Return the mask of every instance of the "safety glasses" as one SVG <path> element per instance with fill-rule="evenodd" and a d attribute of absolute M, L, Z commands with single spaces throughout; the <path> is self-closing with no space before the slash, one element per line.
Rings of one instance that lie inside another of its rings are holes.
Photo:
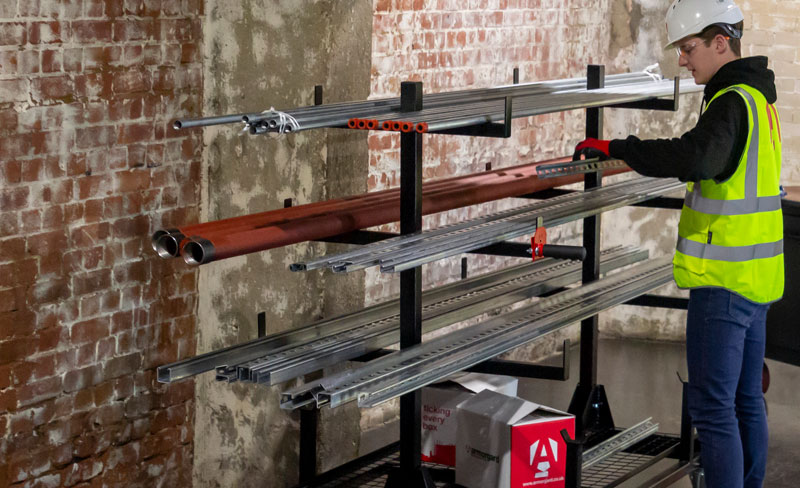
<path fill-rule="evenodd" d="M 676 50 L 678 57 L 685 56 L 688 58 L 700 42 L 702 42 L 699 38 L 691 42 L 688 42 L 680 46 L 676 46 Z"/>
<path fill-rule="evenodd" d="M 676 50 L 678 57 L 684 56 L 688 58 L 701 41 L 703 43 L 702 39 L 695 39 L 694 41 L 686 43 L 680 46 L 676 46 Z M 725 41 L 728 41 L 732 38 L 729 36 L 723 36 Z"/>

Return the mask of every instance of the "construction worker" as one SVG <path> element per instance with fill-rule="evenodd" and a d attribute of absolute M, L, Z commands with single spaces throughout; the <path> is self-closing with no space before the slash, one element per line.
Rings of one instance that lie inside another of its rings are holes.
<path fill-rule="evenodd" d="M 587 139 L 576 145 L 576 155 L 610 157 L 624 160 L 633 170 L 650 177 L 676 177 L 688 183 L 678 229 L 678 242 L 673 262 L 674 278 L 678 286 L 690 290 L 687 324 L 688 401 L 691 419 L 698 432 L 706 484 L 710 488 L 761 487 L 765 473 L 768 437 L 762 382 L 766 315 L 769 304 L 782 298 L 784 281 L 782 216 L 780 202 L 781 139 L 773 72 L 767 68 L 767 57 L 740 58 L 743 12 L 730 0 L 674 0 L 666 15 L 668 46 L 677 49 L 679 61 L 705 89 L 702 110 L 696 127 L 676 139 L 641 140 L 634 136 L 616 140 Z"/>

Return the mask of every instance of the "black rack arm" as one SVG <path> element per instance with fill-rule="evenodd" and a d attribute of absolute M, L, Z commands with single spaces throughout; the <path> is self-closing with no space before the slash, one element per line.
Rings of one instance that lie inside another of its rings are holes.
<path fill-rule="evenodd" d="M 346 233 L 328 237 L 320 240 L 320 242 L 339 243 L 361 245 L 365 245 L 370 244 L 394 237 L 397 237 L 399 234 L 388 232 L 370 231 L 358 230 Z"/>
<path fill-rule="evenodd" d="M 582 482 L 581 478 L 583 459 L 583 446 L 585 441 L 585 437 L 576 431 L 576 435 L 575 439 L 571 438 L 566 429 L 562 429 L 560 433 L 567 446 L 566 468 L 565 479 L 565 488 L 581 488 Z"/>
<path fill-rule="evenodd" d="M 651 307 L 685 310 L 688 310 L 688 298 L 675 297 L 647 294 L 649 295 L 642 295 L 624 303 L 625 305 L 629 305 Z"/>
<path fill-rule="evenodd" d="M 671 209 L 675 209 L 679 210 L 682 209 L 684 203 L 684 199 L 680 198 L 672 197 L 657 197 L 652 199 L 634 204 L 632 206 L 655 208 Z"/>
<path fill-rule="evenodd" d="M 471 372 L 531 378 L 564 381 L 569 380 L 570 358 L 570 342 L 567 338 L 563 343 L 561 366 L 551 366 L 522 362 L 497 359 L 487 361 L 466 370 Z"/>
<path fill-rule="evenodd" d="M 481 137 L 508 138 L 511 136 L 511 125 L 513 105 L 512 96 L 505 97 L 504 120 L 503 124 L 489 122 L 481 124 L 437 131 L 428 131 L 429 134 L 460 135 Z"/>
<path fill-rule="evenodd" d="M 527 194 L 514 197 L 514 198 L 537 199 L 547 199 L 556 197 L 575 193 L 578 190 L 573 190 L 557 188 L 551 188 Z"/>
<path fill-rule="evenodd" d="M 680 86 L 680 77 L 674 77 L 674 90 L 672 99 L 656 99 L 610 105 L 606 106 L 608 108 L 644 109 L 648 110 L 669 111 L 677 111 L 679 108 Z"/>

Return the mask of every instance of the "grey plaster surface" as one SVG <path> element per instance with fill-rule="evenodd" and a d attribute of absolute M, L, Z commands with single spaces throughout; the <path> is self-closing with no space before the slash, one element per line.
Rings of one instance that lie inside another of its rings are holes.
<path fill-rule="evenodd" d="M 313 104 L 314 85 L 323 85 L 323 103 L 365 99 L 369 94 L 371 51 L 372 1 L 341 2 L 244 0 L 239 2 L 212 0 L 205 3 L 204 34 L 204 115 L 261 111 L 273 107 L 279 110 Z M 204 151 L 202 221 L 209 221 L 281 208 L 287 198 L 297 205 L 362 193 L 366 190 L 367 152 L 366 133 L 316 130 L 281 136 L 243 134 L 239 126 L 219 126 L 203 129 Z M 325 243 L 304 243 L 211 263 L 200 268 L 198 320 L 198 354 L 255 338 L 258 312 L 266 312 L 268 334 L 309 324 L 317 320 L 364 308 L 363 279 L 360 275 L 337 276 L 323 272 L 291 273 L 288 264 L 325 253 Z M 205 374 L 197 380 L 196 403 L 194 485 L 200 487 L 292 486 L 298 481 L 298 415 L 288 414 L 277 407 L 283 384 L 273 388 L 247 384 L 223 384 L 215 382 L 212 374 Z M 354 456 L 358 447 L 359 410 L 345 408 L 326 414 L 319 436 L 320 469 L 327 469 Z"/>

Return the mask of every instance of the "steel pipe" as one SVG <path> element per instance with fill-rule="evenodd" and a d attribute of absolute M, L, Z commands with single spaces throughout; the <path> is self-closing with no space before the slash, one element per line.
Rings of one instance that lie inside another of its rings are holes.
<path fill-rule="evenodd" d="M 298 120 L 301 125 L 301 130 L 323 127 L 344 126 L 348 118 L 361 117 L 365 114 L 380 113 L 381 110 L 396 110 L 400 104 L 399 97 L 355 102 L 342 102 L 302 107 L 282 111 Z M 587 78 L 571 78 L 560 80 L 553 80 L 512 85 L 506 85 L 490 88 L 455 91 L 424 95 L 423 105 L 433 106 L 454 101 L 462 103 L 466 97 L 473 100 L 507 96 L 506 94 L 553 90 L 566 86 L 585 86 Z M 174 120 L 173 125 L 174 129 L 182 129 L 240 122 L 250 125 L 265 123 L 267 130 L 276 128 L 278 115 L 271 111 L 248 113 Z M 647 80 L 650 76 L 643 73 L 625 73 L 606 76 L 606 84 L 611 85 L 621 82 L 636 80 Z M 320 125 L 316 118 L 328 117 L 327 125 Z"/>

